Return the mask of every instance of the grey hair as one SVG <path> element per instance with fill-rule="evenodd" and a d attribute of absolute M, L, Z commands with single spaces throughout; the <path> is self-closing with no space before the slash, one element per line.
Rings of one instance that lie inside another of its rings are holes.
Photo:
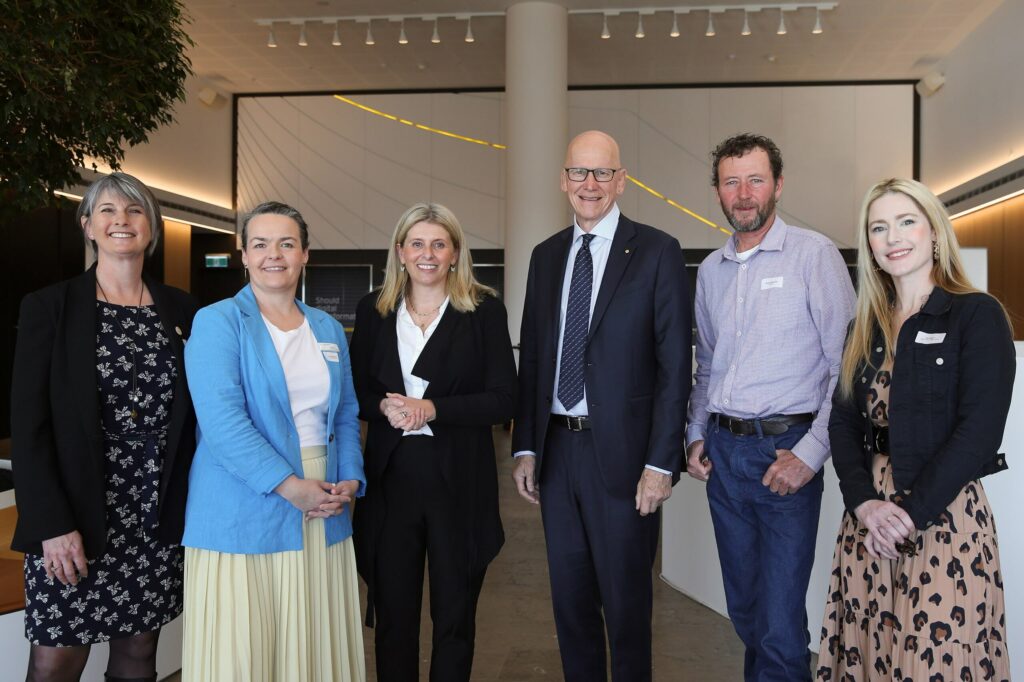
<path fill-rule="evenodd" d="M 248 235 L 248 225 L 253 218 L 260 215 L 281 215 L 293 219 L 299 227 L 301 248 L 305 251 L 309 246 L 308 226 L 300 212 L 291 206 L 278 201 L 269 201 L 259 204 L 244 216 L 241 233 L 243 250 L 247 247 Z"/>
<path fill-rule="evenodd" d="M 92 183 L 81 200 L 76 213 L 76 221 L 79 227 L 83 227 L 83 219 L 91 219 L 94 209 L 99 198 L 103 193 L 108 191 L 132 203 L 141 205 L 150 224 L 151 240 L 146 250 L 146 256 L 152 255 L 162 233 L 163 223 L 158 201 L 148 187 L 135 177 L 125 173 L 115 172 L 96 180 Z M 89 239 L 83 229 L 83 236 L 96 254 L 97 250 L 96 242 Z"/>

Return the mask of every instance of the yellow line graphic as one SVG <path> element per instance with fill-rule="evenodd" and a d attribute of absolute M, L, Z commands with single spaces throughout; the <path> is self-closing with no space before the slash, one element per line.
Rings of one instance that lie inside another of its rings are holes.
<path fill-rule="evenodd" d="M 368 113 L 378 116 L 431 133 L 500 150 L 506 150 L 507 146 L 420 124 L 373 108 L 340 95 L 334 95 L 334 98 Z M 718 230 L 727 235 L 732 235 L 730 231 L 696 213 L 645 184 L 631 175 L 626 176 L 634 184 L 650 194 L 664 201 L 674 208 L 714 229 Z"/>

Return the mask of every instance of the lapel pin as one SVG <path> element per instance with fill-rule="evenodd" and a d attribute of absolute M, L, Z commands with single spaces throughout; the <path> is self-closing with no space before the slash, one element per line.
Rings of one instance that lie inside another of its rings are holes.
<path fill-rule="evenodd" d="M 625 249 L 625 254 L 629 254 L 630 253 L 630 249 L 626 248 L 628 249 Z"/>
<path fill-rule="evenodd" d="M 180 336 L 182 335 L 182 331 L 180 327 L 181 326 L 175 326 L 175 330 L 178 335 Z"/>

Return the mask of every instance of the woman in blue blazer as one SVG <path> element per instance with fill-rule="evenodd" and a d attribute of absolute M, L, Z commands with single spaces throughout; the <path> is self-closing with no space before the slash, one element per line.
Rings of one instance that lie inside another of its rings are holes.
<path fill-rule="evenodd" d="M 199 311 L 185 354 L 198 422 L 197 449 L 191 474 L 183 543 L 186 547 L 184 680 L 363 680 L 365 676 L 349 503 L 364 490 L 365 483 L 359 439 L 358 413 L 344 331 L 333 318 L 294 299 L 295 289 L 308 255 L 308 230 L 299 212 L 283 204 L 267 201 L 245 217 L 242 230 L 243 260 L 252 282 L 233 297 Z"/>

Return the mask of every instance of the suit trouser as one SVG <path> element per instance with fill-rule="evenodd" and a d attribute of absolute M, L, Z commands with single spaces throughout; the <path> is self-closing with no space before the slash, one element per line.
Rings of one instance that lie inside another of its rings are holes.
<path fill-rule="evenodd" d="M 419 679 L 419 636 L 425 558 L 429 566 L 430 610 L 433 628 L 430 680 L 437 682 L 470 681 L 474 649 L 476 607 L 485 572 L 472 573 L 467 563 L 466 538 L 459 535 L 454 497 L 441 472 L 432 436 L 408 436 L 391 456 L 381 486 L 387 506 L 376 554 L 375 614 L 375 650 L 378 681 L 406 682 Z"/>
<path fill-rule="evenodd" d="M 791 426 L 787 432 L 777 436 L 761 435 L 739 436 L 710 421 L 704 447 L 713 466 L 707 492 L 720 560 L 729 616 L 746 649 L 744 675 L 746 682 L 798 682 L 811 679 L 805 599 L 813 562 L 824 476 L 821 471 L 795 494 L 779 496 L 761 483 L 766 470 L 776 459 L 776 449 L 791 449 L 809 429 L 810 423 Z"/>
<path fill-rule="evenodd" d="M 613 497 L 604 484 L 591 431 L 573 432 L 553 424 L 548 430 L 540 479 L 541 508 L 547 549 L 553 607 L 565 681 L 570 682 L 594 682 L 607 679 L 605 628 L 611 653 L 612 678 L 617 682 L 643 682 L 651 679 L 652 570 L 659 538 L 660 512 L 643 518 L 635 508 L 635 497 Z M 637 482 L 642 472 L 637 470 Z"/>

